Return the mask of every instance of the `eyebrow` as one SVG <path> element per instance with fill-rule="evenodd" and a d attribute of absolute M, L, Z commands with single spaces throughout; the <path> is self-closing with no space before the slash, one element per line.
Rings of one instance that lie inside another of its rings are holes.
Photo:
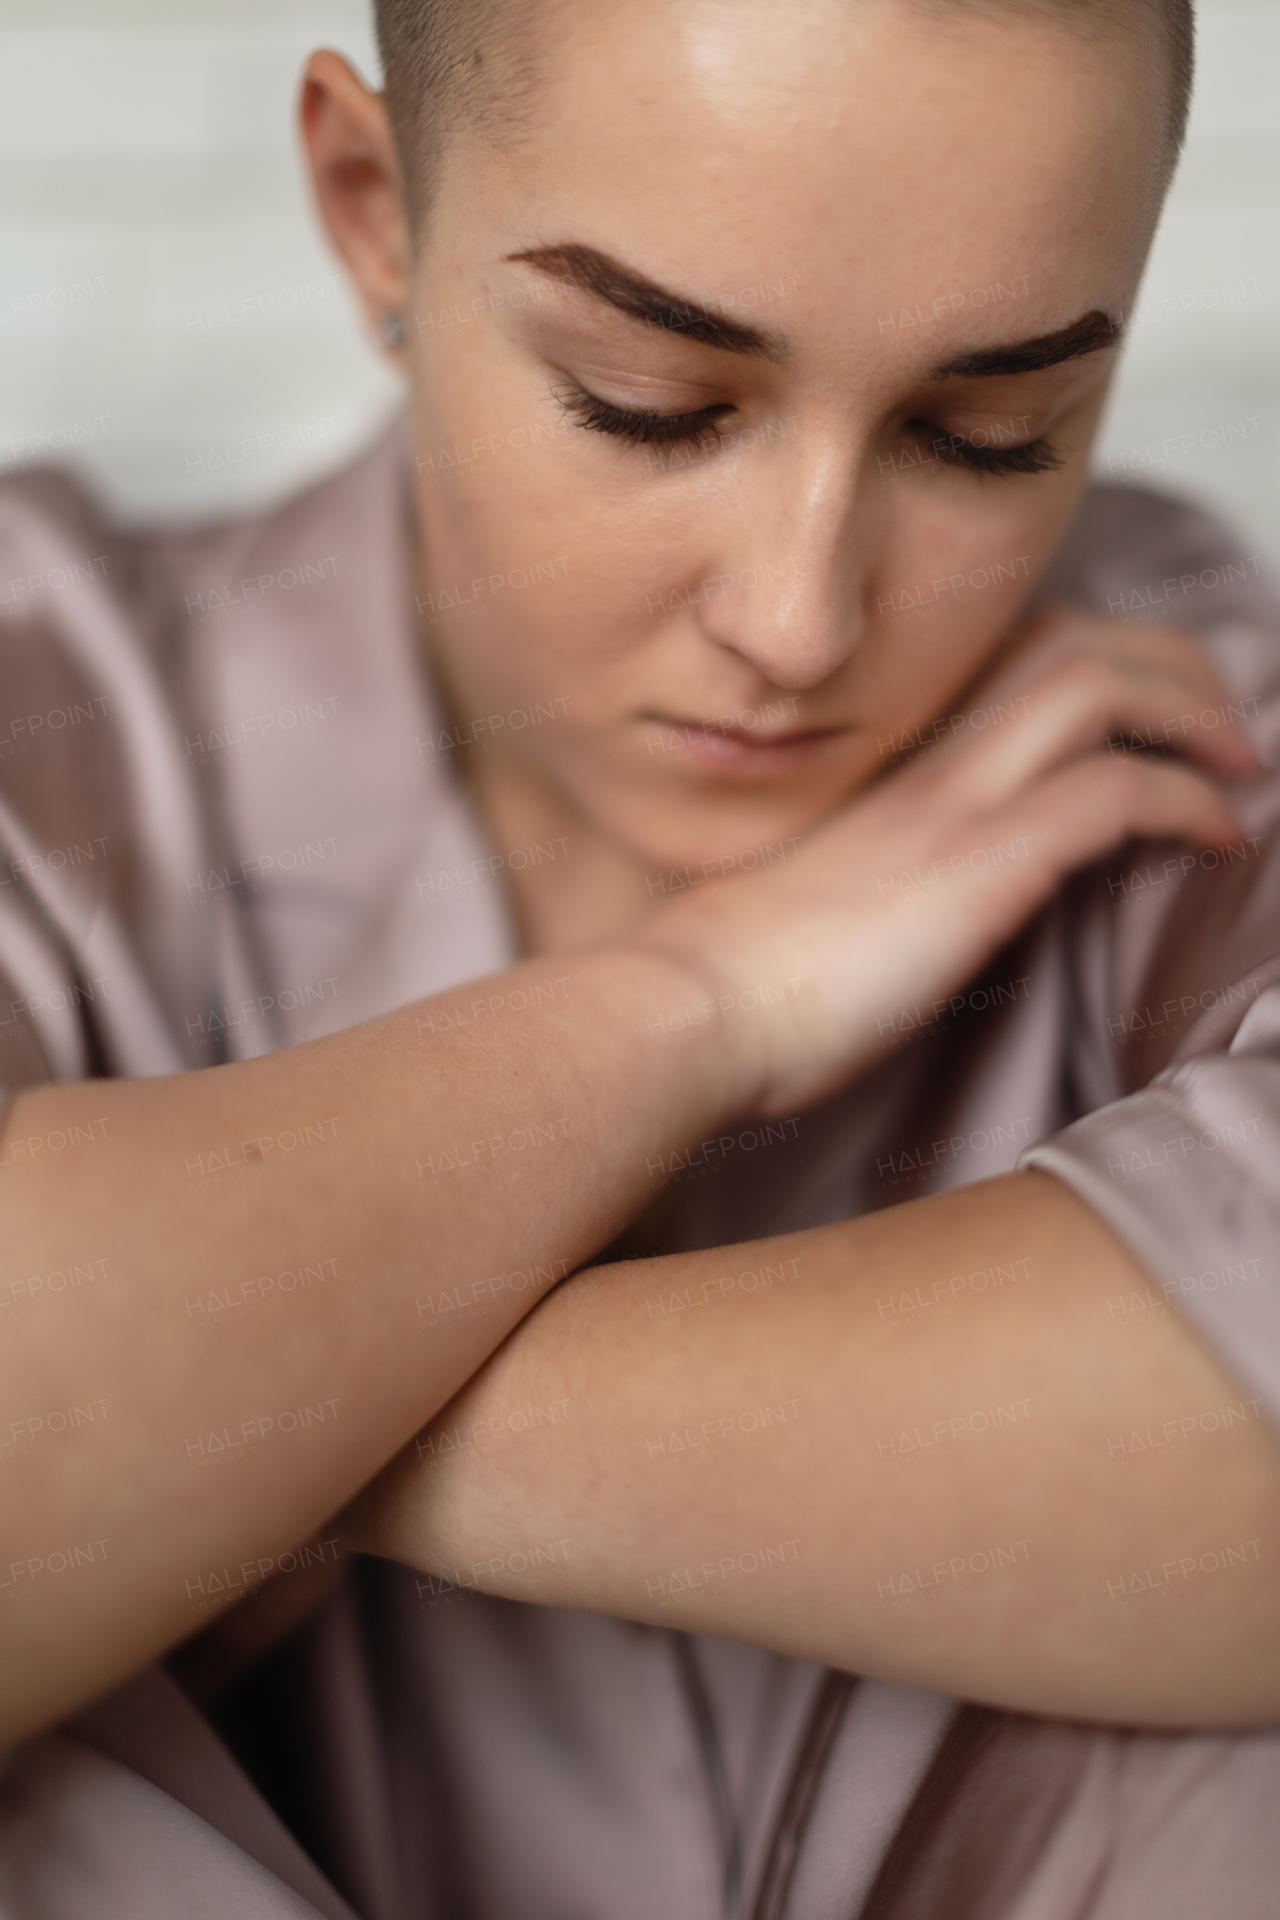
<path fill-rule="evenodd" d="M 598 249 L 577 243 L 525 250 L 505 257 L 511 262 L 527 264 L 632 318 L 688 339 L 726 351 L 781 361 L 789 357 L 790 347 L 777 333 L 730 319 L 665 288 Z M 1114 346 L 1123 332 L 1123 324 L 1101 310 L 1092 310 L 1058 331 L 1018 342 L 957 356 L 932 369 L 929 379 L 1000 377 L 1038 371 Z"/>
<path fill-rule="evenodd" d="M 533 249 L 507 256 L 510 261 L 525 263 L 589 295 L 629 317 L 720 350 L 781 361 L 790 351 L 778 334 L 727 318 L 664 288 L 597 249 L 579 243 Z"/>
<path fill-rule="evenodd" d="M 934 367 L 929 377 L 934 380 L 959 377 L 980 378 L 1013 375 L 1043 370 L 1115 345 L 1123 332 L 1123 324 L 1101 310 L 1093 310 L 1056 332 L 1015 343 L 961 355 Z"/>

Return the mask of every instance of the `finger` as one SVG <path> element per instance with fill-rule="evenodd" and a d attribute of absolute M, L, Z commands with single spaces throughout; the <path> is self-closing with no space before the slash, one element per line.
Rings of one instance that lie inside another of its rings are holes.
<path fill-rule="evenodd" d="M 1047 662 L 1081 651 L 1136 664 L 1150 663 L 1177 664 L 1202 685 L 1206 695 L 1230 699 L 1230 689 L 1222 681 L 1200 637 L 1185 629 L 1157 623 L 1121 623 L 1068 608 L 1051 608 L 1038 613 L 993 663 L 996 672 L 1019 672 L 1039 658 Z"/>
<path fill-rule="evenodd" d="M 1110 662 L 1139 676 L 1154 675 L 1174 693 L 1168 712 L 1142 745 L 1179 747 L 1193 736 L 1201 740 L 1208 734 L 1238 743 L 1238 759 L 1243 770 L 1260 763 L 1248 731 L 1250 699 L 1228 687 L 1195 637 L 1179 629 L 1144 624 L 1127 627 L 1085 616 L 1057 614 L 1037 620 L 1021 645 L 1020 656 L 983 689 L 989 697 L 996 696 L 1008 701 L 1010 694 L 1028 694 L 1051 669 L 1082 656 Z M 1226 748 L 1223 756 L 1228 759 L 1234 749 Z"/>
<path fill-rule="evenodd" d="M 966 840 L 953 835 L 945 856 L 934 863 L 933 872 L 949 869 L 960 895 L 941 923 L 933 916 L 930 951 L 954 965 L 978 965 L 1054 896 L 1070 874 L 1101 859 L 1138 837 L 1182 843 L 1185 848 L 1222 847 L 1227 865 L 1253 856 L 1242 826 L 1204 776 L 1174 764 L 1095 754 L 1052 773 L 1001 815 L 989 816 Z"/>
<path fill-rule="evenodd" d="M 1091 755 L 1051 774 L 1020 799 L 1001 824 L 999 837 L 1015 832 L 1025 842 L 1027 863 L 1038 871 L 1047 899 L 1066 876 L 1136 838 L 1174 840 L 1192 847 L 1227 849 L 1244 859 L 1251 857 L 1244 827 L 1217 789 L 1191 767 L 1129 756 Z"/>
<path fill-rule="evenodd" d="M 949 743 L 936 770 L 945 776 L 959 803 L 985 808 L 1006 801 L 1033 780 L 1111 740 L 1116 742 L 1115 757 L 1132 757 L 1133 749 L 1181 753 L 1224 779 L 1240 778 L 1256 766 L 1256 756 L 1230 723 L 1219 725 L 1216 708 L 1197 707 L 1184 679 L 1152 670 L 1139 673 L 1110 661 L 1078 655 L 1049 672 L 1016 704 L 1017 715 L 973 741 Z"/>

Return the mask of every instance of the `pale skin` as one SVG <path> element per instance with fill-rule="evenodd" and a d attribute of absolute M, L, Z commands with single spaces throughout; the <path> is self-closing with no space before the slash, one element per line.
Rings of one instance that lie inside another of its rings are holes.
<path fill-rule="evenodd" d="M 346 1538 L 458 1585 L 749 1641 L 831 1665 L 1020 1710 L 1155 1724 L 1243 1724 L 1275 1718 L 1274 1587 L 1262 1573 L 1275 1503 L 1275 1446 L 1246 1404 L 1228 1450 L 1201 1431 L 1186 1445 L 1178 1417 L 1241 1402 L 1178 1329 L 1172 1306 L 1148 1307 L 1146 1285 L 1109 1235 L 1055 1179 L 1028 1172 L 813 1232 L 696 1255 L 597 1269 L 572 1279 L 545 1303 L 347 1518 Z M 1125 1460 L 1129 1437 L 1158 1434 L 1172 1420 L 1163 1455 Z M 1228 1543 L 1237 1553 L 1227 1573 L 1211 1573 Z"/>
<path fill-rule="evenodd" d="M 453 332 L 412 326 L 405 352 L 419 456 L 422 601 L 539 558 L 564 563 L 547 586 L 426 625 L 430 666 L 459 719 L 563 695 L 564 725 L 476 759 L 472 788 L 498 847 L 565 834 L 573 859 L 537 869 L 515 898 L 528 959 L 488 991 L 563 978 L 555 1001 L 443 1035 L 416 1008 L 269 1059 L 160 1081 L 45 1088 L 15 1102 L 6 1139 L 105 1120 L 73 1174 L 37 1155 L 0 1185 L 4 1281 L 52 1269 L 69 1243 L 98 1250 L 111 1283 L 16 1315 L 3 1362 L 6 1405 L 105 1398 L 119 1418 L 7 1466 L 8 1539 L 26 1564 L 72 1542 L 107 1539 L 106 1557 L 10 1606 L 0 1725 L 10 1737 L 51 1720 L 193 1632 L 192 1579 L 276 1555 L 322 1525 L 453 1398 L 443 1427 L 526 1398 L 567 1397 L 574 1417 L 517 1447 L 424 1476 L 413 1446 L 344 1525 L 357 1544 L 433 1571 L 500 1557 L 515 1528 L 573 1542 L 552 1586 L 475 1575 L 496 1590 L 712 1630 L 1033 1710 L 1246 1724 L 1280 1707 L 1270 1560 L 1150 1619 L 1110 1610 L 1097 1587 L 1138 1543 L 1161 1561 L 1202 1539 L 1270 1538 L 1280 1499 L 1275 1445 L 1256 1423 L 1159 1483 L 1099 1466 L 1096 1438 L 1236 1390 L 1169 1313 L 1137 1344 L 1112 1338 L 1104 1299 L 1147 1276 L 1079 1200 L 1045 1176 L 1025 1174 L 788 1241 L 798 1281 L 663 1343 L 639 1319 L 660 1278 L 648 1262 L 582 1274 L 538 1305 L 498 1277 L 583 1267 L 637 1217 L 652 1189 L 645 1162 L 738 1116 L 793 1112 L 877 1060 L 887 998 L 931 998 L 967 980 L 1073 870 L 1141 834 L 1219 845 L 1241 833 L 1223 789 L 1255 765 L 1239 736 L 1189 733 L 1180 762 L 1110 755 L 1105 740 L 1220 701 L 1223 692 L 1185 636 L 1059 618 L 1019 633 L 1017 610 L 1075 506 L 1114 350 L 1101 345 L 1037 372 L 935 377 L 938 365 L 1128 309 L 1159 199 L 1149 168 L 1158 104 L 1137 106 L 1132 71 L 1039 23 L 947 34 L 944 55 L 895 7 L 824 11 L 820 64 L 792 9 L 764 9 L 749 39 L 696 10 L 617 7 L 566 36 L 520 148 L 462 140 L 448 159 L 428 244 L 413 248 L 384 107 L 333 54 L 312 60 L 302 110 L 321 209 L 370 314 L 482 313 Z M 732 351 L 629 318 L 514 252 L 591 246 L 713 313 L 765 278 L 792 289 L 769 314 L 775 353 Z M 1015 1451 L 957 1445 L 928 1473 L 887 1484 L 874 1436 L 963 1408 L 988 1395 L 1035 1401 Z M 617 407 L 674 413 L 714 406 L 726 443 L 676 467 L 569 423 L 551 392 L 570 380 Z M 182 1303 L 230 1274 L 267 1274 L 294 1256 L 302 1217 L 341 1278 L 197 1341 Z M 966 1273 L 1016 1249 L 1030 1280 L 893 1346 L 872 1303 L 903 1276 Z M 700 1476 L 649 1472 L 651 1435 L 786 1392 L 803 1410 L 752 1452 L 726 1440 Z M 798 1555 L 776 1577 L 712 1584 L 681 1614 L 653 1611 L 651 1569 L 720 1557 L 732 1532 L 771 1539 L 781 1522 Z M 934 1610 L 882 1608 L 875 1582 L 1009 1535 L 1032 1549 Z M 324 1146 L 220 1188 L 194 1184 L 184 1165 L 218 1142 L 265 1136 L 303 1113 L 333 1123 Z M 514 1162 L 425 1183 L 416 1156 L 496 1134 L 530 1106 L 560 1130 L 531 1183 Z M 982 741 L 960 738 L 881 779 L 880 738 L 1004 689 L 1021 717 Z M 655 1047 L 646 1025 L 655 1009 L 781 977 L 798 982 L 784 1005 Z M 191 1437 L 329 1400 L 337 1414 L 222 1470 L 193 1468 Z M 790 703 L 784 729 L 820 737 L 730 765 L 686 726 Z M 1026 556 L 1025 569 L 922 624 L 883 611 L 907 585 Z M 1052 439 L 1057 469 L 996 478 L 933 458 L 936 432 L 984 446 Z M 653 904 L 655 875 L 792 836 L 796 857 Z M 1005 284 L 1029 277 L 1013 312 L 952 308 L 914 334 L 876 322 L 947 289 Z M 443 1330 L 418 1311 L 427 1288 L 468 1290 L 475 1306 Z M 484 435 L 487 456 L 447 483 L 422 457 Z M 885 872 L 941 861 L 948 880 L 907 897 L 879 885 Z M 1027 853 L 995 874 L 969 866 L 973 849 L 1019 836 Z M 722 1255 L 663 1261 L 662 1286 L 702 1284 Z M 886 102 L 908 88 L 920 131 L 896 144 Z M 512 425 L 541 416 L 556 428 L 534 453 L 512 445 Z M 609 76 L 623 70 L 646 115 L 617 112 Z M 747 426 L 788 428 L 746 445 Z"/>

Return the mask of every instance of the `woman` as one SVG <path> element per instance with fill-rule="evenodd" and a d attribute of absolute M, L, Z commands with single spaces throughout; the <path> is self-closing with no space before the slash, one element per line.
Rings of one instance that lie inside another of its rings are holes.
<path fill-rule="evenodd" d="M 5 487 L 13 709 L 29 722 L 6 778 L 10 1102 L 2 1165 L 13 1433 L 5 1728 L 14 1748 L 4 1856 L 15 1911 L 430 1913 L 1085 1913 L 1266 1912 L 1276 1865 L 1266 1800 L 1276 1781 L 1274 1256 L 1276 785 L 1260 768 L 1275 727 L 1274 605 L 1228 537 L 1168 502 L 1083 490 L 1087 452 L 1179 138 L 1190 55 L 1177 6 L 619 5 L 381 10 L 388 102 L 327 53 L 310 63 L 302 114 L 321 210 L 386 349 L 410 379 L 410 431 L 264 522 L 125 539 L 50 475 Z M 323 1876 L 165 1676 L 138 1670 L 205 1627 L 178 1663 L 326 1869 Z M 1174 626 L 1119 619 L 1160 581 Z M 282 1638 L 237 1696 L 225 1683 Z"/>

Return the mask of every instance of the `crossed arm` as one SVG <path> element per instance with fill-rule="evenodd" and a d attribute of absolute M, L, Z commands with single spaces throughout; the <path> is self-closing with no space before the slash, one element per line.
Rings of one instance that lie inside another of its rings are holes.
<path fill-rule="evenodd" d="M 1239 1722 L 1280 1711 L 1273 1616 L 1280 1458 L 1256 1420 L 1145 1471 L 1114 1465 L 1113 1436 L 1240 1397 L 1166 1310 L 1143 1339 L 1117 1340 L 1104 1301 L 1144 1278 L 1121 1246 L 1064 1186 L 1028 1173 L 765 1248 L 795 1276 L 672 1325 L 648 1308 L 657 1291 L 719 1284 L 724 1252 L 594 1271 L 544 1294 L 611 1244 L 650 1196 L 649 1162 L 740 1116 L 796 1112 L 878 1059 L 883 1007 L 952 991 L 990 957 L 1075 870 L 1136 834 L 1224 845 L 1242 829 L 1205 772 L 1106 752 L 1111 733 L 1202 708 L 1218 686 L 1186 637 L 1060 621 L 1036 632 L 1023 717 L 990 740 L 948 747 L 875 783 L 767 872 L 694 890 L 612 950 L 529 962 L 488 983 L 492 1020 L 459 1027 L 451 1013 L 478 985 L 269 1058 L 164 1079 L 43 1087 L 11 1102 L 0 1144 L 0 1393 L 13 1443 L 3 1467 L 1 1739 L 49 1722 L 179 1642 L 277 1568 L 405 1447 L 411 1450 L 349 1523 L 357 1543 L 527 1597 L 709 1627 L 853 1666 L 1043 1710 Z M 887 1290 L 1025 1262 L 1026 1282 L 914 1325 L 879 1313 Z M 460 1392 L 444 1424 L 487 1420 L 494 1446 L 424 1470 L 414 1435 Z M 1249 746 L 1218 731 L 1187 745 L 1217 777 L 1240 777 L 1255 761 Z M 1131 1604 L 1134 1573 L 1176 1564 L 1162 1603 Z M 969 856 L 1013 831 L 1027 856 L 993 873 Z M 565 1416 L 518 1437 L 507 1410 L 563 1403 Z M 692 1001 L 722 1014 L 673 1036 L 660 1015 Z M 947 880 L 899 895 L 883 874 L 917 866 Z M 741 1016 L 756 982 L 783 979 L 797 991 Z M 421 1304 L 431 1290 L 471 1298 L 471 1308 L 435 1320 Z M 981 1409 L 1014 1409 L 987 1431 L 952 1424 Z M 1223 1548 L 1229 1559 L 1210 1579 L 1181 1574 Z M 566 1542 L 529 1568 L 526 1544 Z M 295 1559 L 275 1591 L 301 1593 Z"/>
<path fill-rule="evenodd" d="M 748 1245 L 585 1271 L 540 1305 L 462 1392 L 344 1517 L 349 1544 L 406 1562 L 431 1577 L 529 1600 L 735 1637 L 834 1665 L 1020 1710 L 1155 1724 L 1264 1723 L 1279 1712 L 1280 1448 L 1250 1403 L 1180 1325 L 1171 1306 L 1117 1316 L 1114 1302 L 1159 1296 L 1113 1234 L 1057 1179 L 1029 1171 L 827 1228 Z M 1184 1416 L 1231 1406 L 1240 1414 L 1210 1434 Z"/>
<path fill-rule="evenodd" d="M 0 1739 L 16 1738 L 86 1701 L 192 1634 L 277 1571 L 275 1599 L 287 1609 L 308 1584 L 296 1550 L 454 1394 L 541 1294 L 611 1241 L 647 1197 L 646 1161 L 739 1109 L 749 1090 L 733 1056 L 704 1028 L 658 1052 L 647 1029 L 656 1009 L 688 998 L 701 984 L 657 952 L 620 951 L 527 965 L 325 1039 L 252 1061 L 161 1079 L 89 1082 L 26 1091 L 8 1105 L 0 1138 L 0 1408 L 5 1409 L 0 1464 Z M 426 1308 L 430 1290 L 467 1293 L 472 1310 L 435 1323 Z M 456 1014 L 479 994 L 493 1007 L 484 1020 L 459 1027 Z"/>
<path fill-rule="evenodd" d="M 1108 1304 L 1148 1279 L 1106 1227 L 1056 1179 L 1027 1172 L 774 1242 L 573 1271 L 618 1233 L 646 1195 L 648 1158 L 742 1108 L 730 1054 L 692 1034 L 681 1058 L 654 1054 L 647 1015 L 697 984 L 661 955 L 633 952 L 558 963 L 570 993 L 457 1044 L 423 1036 L 451 996 L 267 1060 L 163 1081 L 100 1083 L 31 1092 L 13 1103 L 3 1144 L 3 1401 L 17 1414 L 100 1401 L 106 1417 L 57 1436 L 32 1430 L 4 1466 L 6 1633 L 0 1724 L 9 1738 L 56 1717 L 188 1636 L 269 1573 L 314 1529 L 446 1578 L 518 1597 L 725 1633 L 847 1667 L 1032 1710 L 1165 1722 L 1245 1724 L 1280 1712 L 1276 1613 L 1280 1452 L 1253 1405 L 1229 1430 L 1180 1441 L 1182 1415 L 1241 1403 L 1240 1392 L 1165 1307 L 1122 1334 Z M 569 1121 L 532 1178 L 517 1161 L 420 1180 L 416 1161 L 509 1131 L 513 1112 Z M 206 1184 L 189 1170 L 213 1149 L 269 1137 L 310 1117 L 335 1122 L 306 1152 L 249 1158 L 236 1177 Z M 74 1182 L 52 1154 L 20 1171 L 12 1149 L 54 1128 L 85 1135 Z M 55 1298 L 23 1291 L 58 1262 L 97 1252 L 99 1277 Z M 328 1276 L 301 1294 L 262 1286 L 271 1275 L 329 1259 Z M 267 1611 L 305 1605 L 309 1583 L 296 1569 L 275 1583 Z M 1116 1439 L 1150 1430 L 1173 1441 L 1138 1464 Z M 191 1301 L 238 1297 L 224 1324 L 193 1322 Z M 1008 1278 L 982 1294 L 950 1282 L 984 1269 Z M 500 983 L 527 988 L 547 969 L 531 962 Z M 342 1522 L 323 1525 L 399 1452 Z M 432 1318 L 432 1291 L 472 1302 Z"/>

